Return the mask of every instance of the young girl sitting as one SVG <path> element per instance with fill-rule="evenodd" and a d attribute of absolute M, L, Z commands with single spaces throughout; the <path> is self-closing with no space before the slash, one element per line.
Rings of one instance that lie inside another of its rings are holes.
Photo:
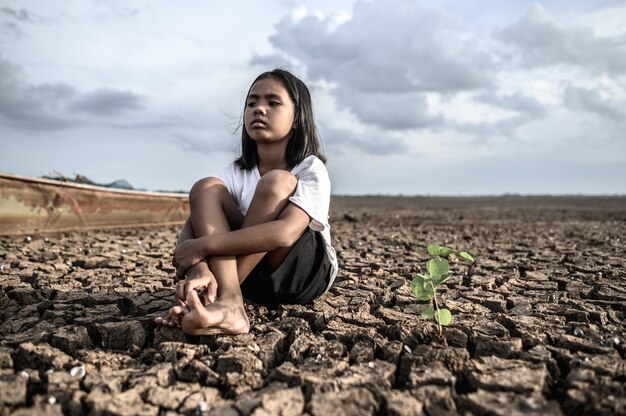
<path fill-rule="evenodd" d="M 330 200 L 330 180 L 326 169 L 314 120 L 310 94 L 305 84 L 289 72 L 278 69 L 258 76 L 248 91 L 243 117 L 241 156 L 228 166 L 219 177 L 204 178 L 193 185 L 189 195 L 190 215 L 181 232 L 173 258 L 177 276 L 186 279 L 178 283 L 176 290 L 176 306 L 154 321 L 158 324 L 181 327 L 186 333 L 195 335 L 247 333 L 250 325 L 244 309 L 243 297 L 262 304 L 289 303 L 306 305 L 330 289 L 337 272 L 336 254 L 330 243 L 328 216 Z"/>

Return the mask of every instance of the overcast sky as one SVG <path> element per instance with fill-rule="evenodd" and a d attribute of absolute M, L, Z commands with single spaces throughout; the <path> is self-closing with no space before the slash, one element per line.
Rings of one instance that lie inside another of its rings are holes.
<path fill-rule="evenodd" d="M 79 173 L 103 183 L 123 178 L 139 189 L 188 190 L 198 178 L 217 174 L 236 156 L 241 133 L 237 129 L 248 85 L 260 72 L 280 66 L 290 69 L 310 87 L 335 194 L 473 195 L 482 194 L 626 194 L 626 2 L 605 0 L 503 1 L 490 0 L 438 1 L 389 0 L 371 1 L 329 0 L 302 2 L 283 0 L 252 1 L 0 0 L 0 171 L 36 177 L 55 170 L 69 176 Z"/>

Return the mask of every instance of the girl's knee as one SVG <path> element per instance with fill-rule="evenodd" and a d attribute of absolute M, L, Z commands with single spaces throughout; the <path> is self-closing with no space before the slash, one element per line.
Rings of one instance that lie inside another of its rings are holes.
<path fill-rule="evenodd" d="M 257 193 L 261 192 L 267 194 L 281 196 L 287 196 L 293 194 L 297 185 L 297 178 L 289 172 L 282 170 L 273 170 L 264 174 L 258 182 L 256 191 Z"/>
<path fill-rule="evenodd" d="M 228 192 L 225 185 L 221 179 L 214 177 L 208 177 L 199 180 L 194 184 L 189 193 L 190 201 L 208 192 L 212 192 L 214 191 L 221 192 L 225 191 Z"/>

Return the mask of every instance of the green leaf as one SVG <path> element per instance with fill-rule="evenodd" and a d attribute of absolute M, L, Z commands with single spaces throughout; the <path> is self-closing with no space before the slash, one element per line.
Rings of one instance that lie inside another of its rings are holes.
<path fill-rule="evenodd" d="M 417 300 L 424 301 L 430 300 L 434 296 L 434 292 L 433 288 L 431 284 L 431 279 L 429 276 L 419 275 L 418 273 L 411 283 L 411 290 Z"/>
<path fill-rule="evenodd" d="M 428 253 L 432 256 L 447 256 L 455 253 L 455 251 L 447 247 L 435 245 L 428 245 Z"/>
<path fill-rule="evenodd" d="M 434 275 L 436 276 L 432 276 L 432 282 L 435 287 L 436 287 L 441 284 L 448 280 L 450 277 L 450 275 Z"/>
<path fill-rule="evenodd" d="M 449 326 L 452 321 L 452 316 L 451 311 L 445 308 L 443 308 L 436 311 L 435 318 L 442 326 Z"/>
<path fill-rule="evenodd" d="M 447 276 L 449 272 L 449 265 L 448 261 L 442 258 L 437 256 L 427 262 L 427 269 L 431 277 L 438 276 L 436 275 L 443 276 Z"/>
<path fill-rule="evenodd" d="M 475 261 L 474 259 L 469 253 L 465 252 L 459 252 L 458 255 L 460 257 L 464 260 L 468 261 L 468 262 L 472 263 Z"/>
<path fill-rule="evenodd" d="M 430 318 L 434 317 L 435 311 L 433 307 L 432 306 L 428 306 L 424 308 L 423 307 L 421 314 L 422 317 L 425 318 Z"/>

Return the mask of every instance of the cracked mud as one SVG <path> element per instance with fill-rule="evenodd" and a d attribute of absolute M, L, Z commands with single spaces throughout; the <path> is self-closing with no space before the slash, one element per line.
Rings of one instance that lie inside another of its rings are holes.
<path fill-rule="evenodd" d="M 334 198 L 331 209 L 331 224 L 341 269 L 333 289 L 311 305 L 269 307 L 247 304 L 252 326 L 250 334 L 238 336 L 190 337 L 176 329 L 155 327 L 152 319 L 172 305 L 173 293 L 171 254 L 179 230 L 171 227 L 10 237 L 0 237 L 0 414 L 187 415 L 387 415 L 488 414 L 496 415 L 561 414 L 626 414 L 625 316 L 626 312 L 626 200 L 622 198 L 508 198 Z M 472 268 L 453 263 L 453 278 L 441 287 L 441 302 L 453 312 L 453 323 L 438 337 L 435 324 L 420 317 L 422 305 L 411 294 L 409 284 L 414 274 L 423 271 L 429 242 L 469 251 L 478 261 Z"/>

